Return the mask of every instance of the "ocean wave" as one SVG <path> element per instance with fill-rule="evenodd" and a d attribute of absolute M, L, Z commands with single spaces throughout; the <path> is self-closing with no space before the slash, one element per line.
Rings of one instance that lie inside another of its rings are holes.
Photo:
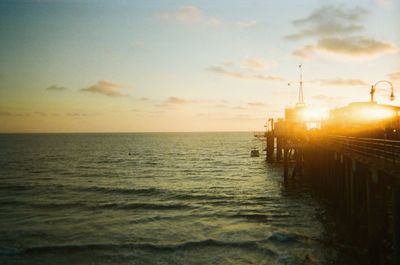
<path fill-rule="evenodd" d="M 235 248 L 262 252 L 267 255 L 272 256 L 278 255 L 274 251 L 264 246 L 262 246 L 258 243 L 263 243 L 263 240 L 235 241 L 224 241 L 213 239 L 204 239 L 206 240 L 194 241 L 188 241 L 180 243 L 172 244 L 135 243 L 119 244 L 95 244 L 73 245 L 60 245 L 40 246 L 6 252 L 7 254 L 12 253 L 12 255 L 23 254 L 32 255 L 52 253 L 66 253 L 71 254 L 75 252 L 102 251 L 127 250 L 138 249 L 152 251 L 164 251 L 171 252 L 183 250 L 196 250 L 200 248 L 207 248 L 211 247 L 222 248 Z"/>
<path fill-rule="evenodd" d="M 62 203 L 49 203 L 31 204 L 31 205 L 38 208 L 55 209 L 62 208 L 60 209 L 71 208 L 79 208 L 87 206 L 83 203 L 79 202 L 64 202 Z"/>
<path fill-rule="evenodd" d="M 96 160 L 96 164 L 115 164 L 129 161 L 126 159 L 119 158 L 115 158 L 113 159 L 101 159 L 97 161 Z"/>
<path fill-rule="evenodd" d="M 2 200 L 1 202 L 0 200 L 0 206 L 11 206 L 20 204 L 20 202 L 15 200 L 11 200 L 7 201 Z"/>
<path fill-rule="evenodd" d="M 173 196 L 175 199 L 188 200 L 203 200 L 212 201 L 232 198 L 230 197 L 229 197 L 221 195 L 216 195 L 198 194 L 193 193 L 191 194 L 178 194 L 178 193 Z"/>
<path fill-rule="evenodd" d="M 189 241 L 171 244 L 138 243 L 130 243 L 122 244 L 108 243 L 92 244 L 50 245 L 38 246 L 22 249 L 7 247 L 0 247 L 0 256 L 29 255 L 45 254 L 50 253 L 54 254 L 67 253 L 69 254 L 83 252 L 102 251 L 118 251 L 138 249 L 150 251 L 165 251 L 172 252 L 182 250 L 195 250 L 201 248 L 207 248 L 211 247 L 218 248 L 235 248 L 261 252 L 264 254 L 271 256 L 276 256 L 278 253 L 265 246 L 265 243 L 274 243 L 289 244 L 299 242 L 299 236 L 294 234 L 288 234 L 281 232 L 275 232 L 266 238 L 258 240 L 232 241 L 226 241 L 209 238 L 204 240 L 196 241 Z"/>
<path fill-rule="evenodd" d="M 14 256 L 20 254 L 22 251 L 16 248 L 4 247 L 0 247 L 0 257 L 3 256 Z"/>
<path fill-rule="evenodd" d="M 48 203 L 44 202 L 20 201 L 14 201 L 6 201 L 0 202 L 0 206 L 16 206 L 20 205 L 25 206 L 30 208 L 34 208 L 51 210 L 64 209 L 69 209 L 73 208 L 80 209 L 84 208 L 92 210 L 103 209 L 118 210 L 141 209 L 164 210 L 190 209 L 194 207 L 187 204 L 173 203 L 144 203 L 140 202 L 122 203 L 107 203 L 93 204 L 82 202 L 50 202 Z"/>
<path fill-rule="evenodd" d="M 230 217 L 235 218 L 244 218 L 248 220 L 249 221 L 261 221 L 263 222 L 268 221 L 269 217 L 267 214 L 257 213 L 245 213 L 247 214 L 242 213 L 238 213 L 238 214 L 231 215 Z"/>
<path fill-rule="evenodd" d="M 186 204 L 172 203 L 161 203 L 163 204 L 155 203 L 143 203 L 135 202 L 133 203 L 112 203 L 100 204 L 93 207 L 95 208 L 116 209 L 122 209 L 126 210 L 133 209 L 142 209 L 140 208 L 147 209 L 166 210 L 171 209 L 169 210 L 180 209 L 190 209 L 194 207 Z"/>
<path fill-rule="evenodd" d="M 290 234 L 279 232 L 275 232 L 266 239 L 268 241 L 283 243 L 296 242 L 298 242 L 300 236 L 295 234 Z"/>
<path fill-rule="evenodd" d="M 0 202 L 0 206 L 25 206 L 31 208 L 45 209 L 49 209 L 54 210 L 60 208 L 60 209 L 71 208 L 76 208 L 83 207 L 86 205 L 85 204 L 78 202 L 59 202 L 61 203 L 53 202 L 48 202 L 50 203 L 43 202 L 23 201 L 19 201 L 13 200 L 11 201 L 6 201 Z"/>
<path fill-rule="evenodd" d="M 124 188 L 114 187 L 109 187 L 93 186 L 91 187 L 80 187 L 74 188 L 78 191 L 91 192 L 108 193 L 119 194 L 146 195 L 151 196 L 158 195 L 166 193 L 163 190 L 155 188 L 128 188 L 122 187 Z"/>
<path fill-rule="evenodd" d="M 34 187 L 30 186 L 26 185 L 27 186 L 19 185 L 0 185 L 0 191 L 2 190 L 10 192 L 13 191 L 11 192 L 27 191 L 32 189 Z"/>

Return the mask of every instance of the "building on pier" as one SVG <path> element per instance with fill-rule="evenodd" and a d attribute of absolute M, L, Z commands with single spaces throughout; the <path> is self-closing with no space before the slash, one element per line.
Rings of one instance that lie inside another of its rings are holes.
<path fill-rule="evenodd" d="M 356 103 L 351 103 L 347 106 L 331 110 L 328 118 L 323 123 L 323 130 L 333 134 L 382 139 L 400 139 L 400 107 L 391 105 L 379 104 L 375 102 L 354 102 Z"/>

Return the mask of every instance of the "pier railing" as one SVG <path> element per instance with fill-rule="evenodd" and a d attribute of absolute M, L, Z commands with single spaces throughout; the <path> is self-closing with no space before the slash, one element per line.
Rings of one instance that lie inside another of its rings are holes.
<path fill-rule="evenodd" d="M 345 150 L 359 154 L 364 156 L 373 158 L 382 159 L 388 162 L 396 163 L 400 163 L 400 141 L 379 139 L 368 138 L 364 138 L 341 136 L 328 136 L 328 141 L 332 144 Z"/>

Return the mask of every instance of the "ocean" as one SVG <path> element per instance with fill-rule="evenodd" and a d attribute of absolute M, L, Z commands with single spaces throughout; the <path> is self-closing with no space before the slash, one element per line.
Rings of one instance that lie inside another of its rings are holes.
<path fill-rule="evenodd" d="M 282 185 L 282 167 L 265 163 L 265 156 L 250 158 L 251 147 L 263 148 L 263 143 L 254 139 L 252 133 L 128 133 L 121 134 L 10 134 L 0 135 L 0 264 L 204 264 L 345 264 L 341 250 L 344 243 L 336 242 L 327 228 L 324 206 L 304 187 L 289 190 Z"/>

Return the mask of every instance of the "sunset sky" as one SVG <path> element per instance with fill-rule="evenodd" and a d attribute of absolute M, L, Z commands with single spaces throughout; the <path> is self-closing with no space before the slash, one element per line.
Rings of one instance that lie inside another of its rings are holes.
<path fill-rule="evenodd" d="M 245 131 L 262 130 L 267 118 L 282 116 L 285 107 L 295 105 L 297 98 L 299 64 L 303 64 L 305 100 L 309 106 L 337 107 L 352 101 L 368 101 L 370 85 L 384 78 L 395 83 L 397 100 L 393 103 L 400 106 L 400 0 L 376 0 L 332 1 L 327 0 L 193 1 L 39 1 L 5 1 L 0 1 L 0 132 L 125 132 L 148 131 Z M 387 87 L 382 84 L 378 102 L 386 102 L 388 97 Z"/>

